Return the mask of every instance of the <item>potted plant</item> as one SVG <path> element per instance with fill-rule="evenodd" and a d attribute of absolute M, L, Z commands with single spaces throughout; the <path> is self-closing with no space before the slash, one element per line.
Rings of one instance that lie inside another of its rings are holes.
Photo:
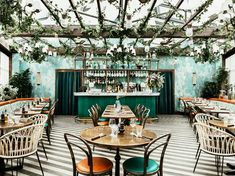
<path fill-rule="evenodd" d="M 30 73 L 29 69 L 26 69 L 26 70 L 20 73 L 15 73 L 12 77 L 9 82 L 9 84 L 16 88 L 18 88 L 17 97 L 22 97 L 26 98 L 27 97 L 31 97 L 32 89 L 33 88 L 30 78 L 31 73 Z"/>
<path fill-rule="evenodd" d="M 161 89 L 162 88 L 163 88 L 165 80 L 165 78 L 163 74 L 162 76 L 160 72 L 157 73 L 153 73 L 147 77 L 147 84 L 149 87 L 150 88 L 154 91 L 160 91 Z"/>

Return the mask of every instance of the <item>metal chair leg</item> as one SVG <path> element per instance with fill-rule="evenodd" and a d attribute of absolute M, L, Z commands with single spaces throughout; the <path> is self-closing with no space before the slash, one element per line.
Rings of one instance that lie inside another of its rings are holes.
<path fill-rule="evenodd" d="M 196 159 L 200 148 L 200 142 L 198 145 L 197 151 L 195 157 Z"/>
<path fill-rule="evenodd" d="M 197 165 L 198 163 L 199 158 L 200 158 L 201 151 L 200 149 L 198 156 L 198 157 L 195 164 L 193 172 L 194 173 Z"/>
<path fill-rule="evenodd" d="M 222 156 L 221 171 L 221 176 L 223 176 L 223 168 L 224 160 L 224 156 Z"/>
<path fill-rule="evenodd" d="M 42 140 L 41 138 L 40 142 L 42 146 L 46 159 L 48 160 L 47 154 Z"/>
<path fill-rule="evenodd" d="M 38 153 L 37 151 L 36 153 L 37 157 L 40 167 L 42 174 L 42 176 L 44 176 L 43 168 L 42 167 Z"/>

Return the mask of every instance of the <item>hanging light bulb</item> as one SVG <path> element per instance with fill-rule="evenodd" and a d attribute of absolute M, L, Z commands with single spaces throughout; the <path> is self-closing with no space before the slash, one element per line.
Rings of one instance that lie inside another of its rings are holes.
<path fill-rule="evenodd" d="M 126 15 L 125 28 L 128 29 L 132 28 L 132 19 L 130 14 L 128 14 Z"/>
<path fill-rule="evenodd" d="M 148 53 L 150 49 L 150 47 L 151 46 L 147 45 L 145 47 L 145 52 Z"/>
<path fill-rule="evenodd" d="M 194 56 L 194 52 L 192 50 L 190 53 L 190 56 Z"/>
<path fill-rule="evenodd" d="M 187 27 L 185 33 L 187 37 L 192 37 L 193 35 L 193 28 L 192 27 L 188 27 L 188 29 Z"/>
<path fill-rule="evenodd" d="M 191 40 L 188 40 L 188 45 L 191 49 L 192 48 L 194 47 L 194 43 L 193 39 L 189 39 Z"/>
<path fill-rule="evenodd" d="M 118 53 L 122 52 L 122 48 L 120 47 L 118 47 L 117 52 L 120 52 Z"/>
<path fill-rule="evenodd" d="M 213 53 L 218 53 L 219 51 L 219 45 L 218 47 L 217 43 L 215 43 L 212 45 L 212 49 Z"/>
<path fill-rule="evenodd" d="M 53 54 L 51 50 L 49 50 L 48 53 L 49 56 L 53 56 L 51 55 Z"/>
<path fill-rule="evenodd" d="M 35 48 L 39 48 L 40 47 L 40 43 L 38 41 L 35 45 Z"/>
<path fill-rule="evenodd" d="M 90 59 L 89 57 L 90 60 L 94 59 L 94 55 L 92 51 L 90 54 Z"/>
<path fill-rule="evenodd" d="M 54 51 L 53 54 L 54 57 L 58 56 L 57 55 L 57 51 Z"/>
<path fill-rule="evenodd" d="M 21 48 L 19 48 L 18 51 L 21 55 L 23 53 L 23 49 Z"/>

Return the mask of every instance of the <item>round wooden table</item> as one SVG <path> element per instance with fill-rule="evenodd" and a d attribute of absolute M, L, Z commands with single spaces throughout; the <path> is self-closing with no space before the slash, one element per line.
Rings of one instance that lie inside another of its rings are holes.
<path fill-rule="evenodd" d="M 108 147 L 115 148 L 116 150 L 115 163 L 116 161 L 115 170 L 115 175 L 118 176 L 120 175 L 120 161 L 121 157 L 119 152 L 120 148 L 130 148 L 143 146 L 148 145 L 151 141 L 153 139 L 157 137 L 157 136 L 154 132 L 147 130 L 143 130 L 142 135 L 142 137 L 137 137 L 130 134 L 132 132 L 132 128 L 128 126 L 125 126 L 125 132 L 122 134 L 117 135 L 117 137 L 114 137 L 110 136 L 111 132 L 111 131 L 110 127 L 106 126 L 99 126 L 91 128 L 90 128 L 83 130 L 80 134 L 81 137 L 89 143 L 103 147 Z"/>
<path fill-rule="evenodd" d="M 25 121 L 19 120 L 21 121 L 17 124 L 16 124 L 13 122 L 7 121 L 9 122 L 0 122 L 0 136 L 2 136 L 4 130 L 15 129 L 21 128 L 29 125 L 33 124 L 33 121 L 31 119 L 27 119 L 27 121 Z"/>

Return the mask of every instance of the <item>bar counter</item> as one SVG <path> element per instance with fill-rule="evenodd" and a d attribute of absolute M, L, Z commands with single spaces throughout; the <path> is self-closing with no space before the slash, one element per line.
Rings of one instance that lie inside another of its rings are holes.
<path fill-rule="evenodd" d="M 150 113 L 149 116 L 152 117 L 156 117 L 156 113 L 157 97 L 161 94 L 159 93 L 137 92 L 130 92 L 126 93 L 124 92 L 116 93 L 96 92 L 74 92 L 75 100 L 76 101 L 77 101 L 78 110 L 77 115 L 81 118 L 85 118 L 89 117 L 88 112 L 88 110 L 92 105 L 97 104 L 101 107 L 102 111 L 104 110 L 107 105 L 113 105 L 115 102 L 117 97 L 119 97 L 119 99 L 122 105 L 128 105 L 132 110 L 134 113 L 135 106 L 138 104 L 142 104 L 146 106 L 146 107 L 150 109 Z"/>

